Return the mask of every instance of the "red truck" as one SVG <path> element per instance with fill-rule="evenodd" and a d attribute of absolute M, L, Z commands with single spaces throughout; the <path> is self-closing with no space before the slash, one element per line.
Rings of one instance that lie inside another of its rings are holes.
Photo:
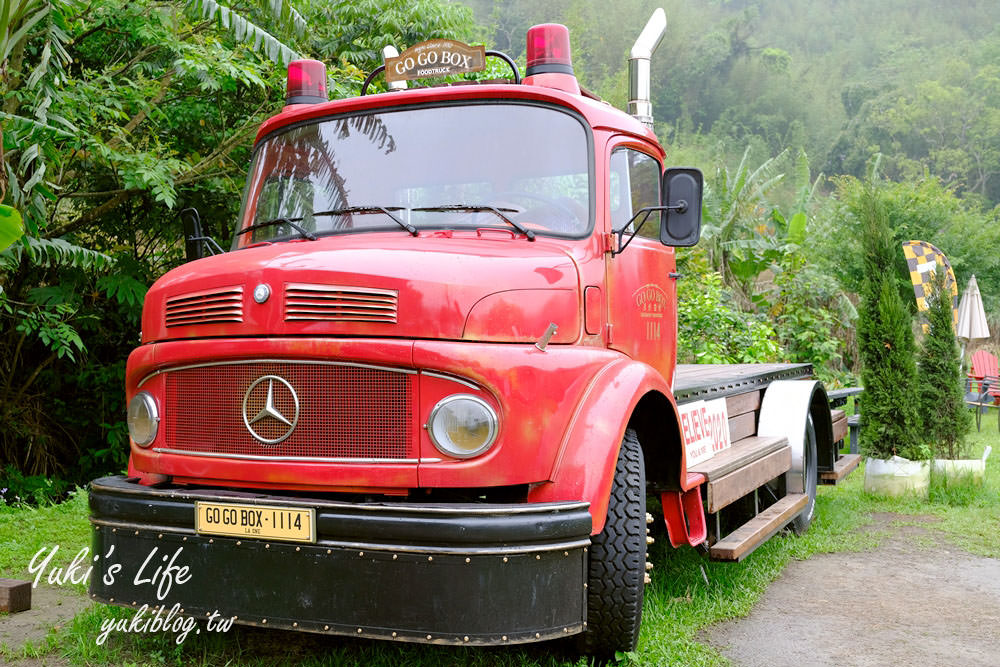
<path fill-rule="evenodd" d="M 651 521 L 664 521 L 671 544 L 702 547 L 711 558 L 737 561 L 784 526 L 803 531 L 812 517 L 818 474 L 841 474 L 827 394 L 808 365 L 677 366 L 676 249 L 699 239 L 702 181 L 698 170 L 664 167 L 667 157 L 650 128 L 649 61 L 666 24 L 659 9 L 633 48 L 631 116 L 581 90 L 573 73 L 566 28 L 549 23 L 529 30 L 526 77 L 500 83 L 408 88 L 328 102 L 321 63 L 300 60 L 289 65 L 288 104 L 259 128 L 232 250 L 188 262 L 159 279 L 145 297 L 141 344 L 128 358 L 126 381 L 131 448 L 128 475 L 95 479 L 89 492 L 96 564 L 89 591 L 96 600 L 131 607 L 178 604 L 185 615 L 234 617 L 241 624 L 380 639 L 465 645 L 503 645 L 576 636 L 583 650 L 599 654 L 635 648 L 640 624 Z M 191 221 L 188 253 L 200 258 L 205 242 Z M 635 234 L 643 225 L 658 232 L 658 239 Z"/>

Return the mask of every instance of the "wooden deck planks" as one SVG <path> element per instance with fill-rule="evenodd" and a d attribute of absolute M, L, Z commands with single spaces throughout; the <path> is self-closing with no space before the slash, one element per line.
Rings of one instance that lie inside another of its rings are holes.
<path fill-rule="evenodd" d="M 760 389 L 752 391 L 749 391 L 742 394 L 736 394 L 726 397 L 726 412 L 728 412 L 730 417 L 733 417 L 755 411 L 760 409 Z"/>
<path fill-rule="evenodd" d="M 860 454 L 847 454 L 840 457 L 837 461 L 832 471 L 824 471 L 819 473 L 819 481 L 824 484 L 836 484 L 843 479 L 859 466 L 861 458 Z"/>
<path fill-rule="evenodd" d="M 688 471 L 702 474 L 710 481 L 728 474 L 752 462 L 773 452 L 788 446 L 787 439 L 783 437 L 766 437 L 752 436 L 735 442 L 730 448 L 703 462 L 689 466 Z"/>
<path fill-rule="evenodd" d="M 786 446 L 738 469 L 707 484 L 707 513 L 716 512 L 746 495 L 762 485 L 789 470 L 791 466 L 791 448 Z"/>
<path fill-rule="evenodd" d="M 756 433 L 756 415 L 753 411 L 734 417 L 730 417 L 728 424 L 730 439 L 731 442 L 736 442 L 752 436 Z"/>
<path fill-rule="evenodd" d="M 839 418 L 834 418 L 832 422 L 833 440 L 834 443 L 839 442 L 845 438 L 848 432 L 848 418 L 844 415 L 842 411 L 837 410 L 832 412 L 841 412 Z"/>

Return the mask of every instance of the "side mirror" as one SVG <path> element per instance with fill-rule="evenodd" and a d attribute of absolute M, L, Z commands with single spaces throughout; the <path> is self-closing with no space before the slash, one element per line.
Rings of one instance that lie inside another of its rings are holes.
<path fill-rule="evenodd" d="M 663 173 L 661 190 L 663 198 L 662 205 L 664 210 L 661 216 L 660 239 L 665 246 L 688 247 L 696 245 L 700 237 L 703 184 L 703 176 L 700 170 L 693 168 L 669 168 Z"/>
<path fill-rule="evenodd" d="M 194 208 L 187 208 L 180 212 L 185 243 L 185 252 L 187 261 L 196 260 L 206 256 L 205 249 L 211 255 L 220 254 L 224 252 L 215 240 L 203 234 L 199 212 Z"/>
<path fill-rule="evenodd" d="M 203 234 L 199 212 L 194 208 L 187 208 L 180 212 L 185 243 L 185 250 L 187 261 L 199 259 L 203 257 Z"/>

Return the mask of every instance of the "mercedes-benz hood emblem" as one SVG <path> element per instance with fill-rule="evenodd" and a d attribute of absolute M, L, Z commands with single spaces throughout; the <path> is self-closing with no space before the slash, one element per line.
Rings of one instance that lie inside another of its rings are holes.
<path fill-rule="evenodd" d="M 295 428 L 299 417 L 300 407 L 298 396 L 289 382 L 277 375 L 266 375 L 260 377 L 251 384 L 245 394 L 242 404 L 242 415 L 245 426 L 254 438 L 265 445 L 273 445 L 281 442 L 290 436 Z"/>

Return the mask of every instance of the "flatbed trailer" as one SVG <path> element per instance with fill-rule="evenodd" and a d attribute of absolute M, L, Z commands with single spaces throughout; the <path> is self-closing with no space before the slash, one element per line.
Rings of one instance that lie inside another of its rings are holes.
<path fill-rule="evenodd" d="M 701 474 L 705 479 L 705 511 L 710 517 L 709 555 L 716 560 L 742 560 L 774 533 L 789 524 L 808 502 L 807 493 L 787 496 L 762 510 L 758 489 L 767 489 L 767 482 L 788 471 L 792 466 L 791 450 L 786 437 L 758 434 L 762 402 L 769 386 L 778 381 L 807 381 L 813 377 L 812 364 L 732 364 L 678 365 L 673 388 L 678 407 L 699 401 L 725 399 L 730 448 L 703 462 L 688 466 L 688 473 Z M 835 483 L 848 475 L 857 465 L 858 456 L 840 454 L 835 444 L 843 439 L 847 423 L 842 410 L 831 410 L 828 422 L 816 419 L 816 468 L 817 482 Z M 722 509 L 754 493 L 754 519 L 727 536 L 722 529 Z"/>

